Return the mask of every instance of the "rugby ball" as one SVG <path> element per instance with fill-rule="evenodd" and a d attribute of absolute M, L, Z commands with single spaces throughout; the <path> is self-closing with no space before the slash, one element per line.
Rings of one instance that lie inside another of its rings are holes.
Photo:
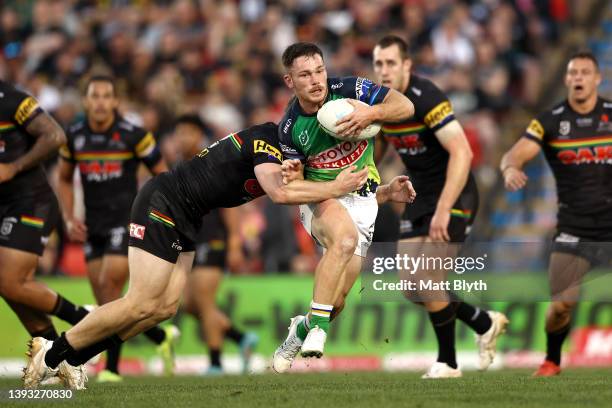
<path fill-rule="evenodd" d="M 381 129 L 381 123 L 372 123 L 364 129 L 358 135 L 344 136 L 339 136 L 336 132 L 336 122 L 352 112 L 355 108 L 348 101 L 350 100 L 345 98 L 328 101 L 317 111 L 317 119 L 321 127 L 325 132 L 334 137 L 343 140 L 348 140 L 352 141 L 369 139 L 377 135 Z M 353 100 L 356 102 L 368 106 L 363 101 Z"/>

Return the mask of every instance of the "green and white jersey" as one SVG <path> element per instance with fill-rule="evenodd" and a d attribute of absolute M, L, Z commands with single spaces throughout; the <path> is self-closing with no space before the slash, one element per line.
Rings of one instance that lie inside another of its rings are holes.
<path fill-rule="evenodd" d="M 327 181 L 334 180 L 341 171 L 352 165 L 356 165 L 358 169 L 369 168 L 369 179 L 362 189 L 355 193 L 364 196 L 374 194 L 380 182 L 380 178 L 374 162 L 374 138 L 366 140 L 352 142 L 340 140 L 326 133 L 320 126 L 317 120 L 316 113 L 308 114 L 303 111 L 296 98 L 290 104 L 285 115 L 279 125 L 279 142 L 285 158 L 301 160 L 305 167 L 305 178 L 314 181 Z M 326 101 L 344 98 L 356 99 L 371 105 L 381 103 L 390 89 L 376 84 L 366 78 L 358 77 L 345 77 L 343 78 L 328 78 L 328 93 Z"/>

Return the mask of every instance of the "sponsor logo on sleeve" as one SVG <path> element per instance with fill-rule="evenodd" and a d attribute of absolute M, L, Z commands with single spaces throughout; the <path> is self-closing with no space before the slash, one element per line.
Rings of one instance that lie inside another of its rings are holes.
<path fill-rule="evenodd" d="M 22 101 L 17 110 L 15 114 L 15 119 L 18 124 L 23 125 L 36 110 L 39 106 L 38 102 L 32 97 L 28 97 Z"/>
<path fill-rule="evenodd" d="M 536 119 L 533 119 L 528 126 L 526 131 L 528 134 L 541 140 L 544 136 L 544 129 L 540 122 Z"/>
<path fill-rule="evenodd" d="M 356 99 L 365 102 L 365 100 L 368 96 L 371 88 L 373 84 L 369 79 L 362 77 L 358 77 L 356 81 L 355 90 L 356 95 Z"/>
<path fill-rule="evenodd" d="M 145 226 L 133 223 L 130 223 L 130 229 L 129 233 L 130 237 L 142 240 L 144 239 L 145 230 Z"/>
<path fill-rule="evenodd" d="M 449 116 L 453 114 L 453 110 L 451 105 L 449 101 L 444 101 L 429 111 L 429 112 L 424 118 L 424 122 L 430 129 L 440 124 Z"/>
<path fill-rule="evenodd" d="M 282 155 L 280 151 L 276 148 L 270 145 L 264 141 L 257 139 L 253 141 L 254 145 L 254 153 L 264 153 L 273 158 L 277 159 L 278 161 L 282 161 Z"/>

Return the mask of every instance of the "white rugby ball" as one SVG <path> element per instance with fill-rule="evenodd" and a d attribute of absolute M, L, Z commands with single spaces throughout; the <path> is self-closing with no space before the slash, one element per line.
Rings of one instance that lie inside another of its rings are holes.
<path fill-rule="evenodd" d="M 364 129 L 357 135 L 345 136 L 339 136 L 336 132 L 336 122 L 352 112 L 355 108 L 350 104 L 348 99 L 343 98 L 329 101 L 324 104 L 317 112 L 317 119 L 321 127 L 325 132 L 334 137 L 343 140 L 348 140 L 352 141 L 369 139 L 377 135 L 381 129 L 381 123 L 372 123 Z M 364 105 L 368 105 L 358 100 L 353 100 L 356 102 Z"/>

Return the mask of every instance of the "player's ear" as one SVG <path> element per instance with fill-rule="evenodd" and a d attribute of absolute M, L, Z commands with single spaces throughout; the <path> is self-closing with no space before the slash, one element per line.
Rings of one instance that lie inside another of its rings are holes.
<path fill-rule="evenodd" d="M 290 74 L 289 73 L 285 73 L 287 74 L 283 75 L 283 79 L 285 83 L 288 88 L 293 89 L 293 82 Z"/>

